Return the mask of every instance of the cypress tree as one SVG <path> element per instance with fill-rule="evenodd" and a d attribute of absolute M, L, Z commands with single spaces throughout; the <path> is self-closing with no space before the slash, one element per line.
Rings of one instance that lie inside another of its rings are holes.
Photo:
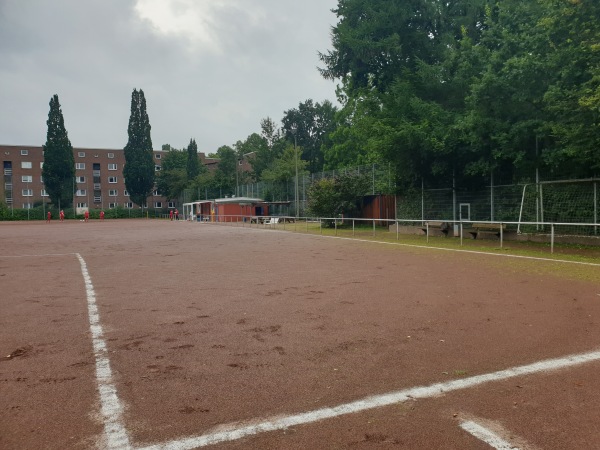
<path fill-rule="evenodd" d="M 187 173 L 187 179 L 192 180 L 196 178 L 200 173 L 200 166 L 198 156 L 197 145 L 194 139 L 191 139 L 189 144 L 187 148 L 187 167 L 186 165 Z"/>
<path fill-rule="evenodd" d="M 153 190 L 155 178 L 155 173 L 152 143 L 150 133 L 151 128 L 146 110 L 146 102 L 143 91 L 134 89 L 132 94 L 131 105 L 131 111 L 128 128 L 128 142 L 124 149 L 124 154 L 126 163 L 123 171 L 126 187 L 130 195 L 131 200 L 136 204 L 142 206 L 147 198 Z"/>
<path fill-rule="evenodd" d="M 58 95 L 55 94 L 50 101 L 50 109 L 47 122 L 47 139 L 45 145 L 43 145 L 44 155 L 44 164 L 42 170 L 42 178 L 47 192 L 53 205 L 57 207 L 67 207 L 73 202 L 73 179 L 75 175 L 75 166 L 73 153 L 73 149 L 65 128 L 63 115 L 60 107 Z"/>

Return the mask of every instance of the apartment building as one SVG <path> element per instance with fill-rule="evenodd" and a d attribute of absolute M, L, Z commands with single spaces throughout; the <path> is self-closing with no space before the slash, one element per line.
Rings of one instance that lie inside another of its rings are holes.
<path fill-rule="evenodd" d="M 126 189 L 122 171 L 125 163 L 124 150 L 117 149 L 73 148 L 75 167 L 75 177 L 73 181 L 73 204 L 80 212 L 86 209 L 96 210 L 112 209 L 117 207 L 135 208 Z M 43 184 L 42 171 L 44 159 L 42 146 L 26 146 L 0 145 L 0 163 L 3 169 L 0 187 L 0 201 L 4 201 L 9 207 L 28 209 L 50 201 Z M 180 206 L 162 196 L 156 190 L 148 197 L 146 206 L 150 209 L 166 209 Z M 250 161 L 256 155 L 252 152 L 244 155 L 239 161 L 237 171 L 250 173 L 252 169 Z M 219 159 L 208 157 L 203 153 L 199 152 L 198 156 L 201 163 L 212 171 L 218 167 Z M 153 151 L 156 172 L 161 170 L 161 158 L 167 152 L 160 150 Z"/>
<path fill-rule="evenodd" d="M 73 181 L 74 205 L 80 210 L 91 209 L 134 208 L 133 204 L 126 189 L 122 171 L 125 163 L 124 150 L 117 149 L 73 148 L 75 164 L 75 177 Z M 0 145 L 0 163 L 3 169 L 0 187 L 0 199 L 13 208 L 32 208 L 50 200 L 45 190 L 42 175 L 44 158 L 42 146 L 22 146 Z M 148 198 L 146 206 L 151 209 L 165 209 L 176 205 L 155 191 Z M 157 150 L 153 152 L 156 172 L 160 170 L 163 151 Z"/>

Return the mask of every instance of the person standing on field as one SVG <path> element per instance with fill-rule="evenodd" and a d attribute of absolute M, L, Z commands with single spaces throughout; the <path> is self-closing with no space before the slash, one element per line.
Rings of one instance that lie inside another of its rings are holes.
<path fill-rule="evenodd" d="M 88 222 L 89 216 L 89 212 L 87 209 L 84 213 L 84 221 L 87 222 Z"/>
<path fill-rule="evenodd" d="M 51 219 L 51 213 L 49 210 L 47 214 L 47 218 L 46 222 L 49 223 L 50 223 Z"/>
<path fill-rule="evenodd" d="M 60 222 L 63 222 L 64 221 L 65 213 L 64 215 L 64 210 L 61 210 L 59 214 Z"/>
<path fill-rule="evenodd" d="M 169 212 L 169 216 L 171 221 L 173 221 L 173 216 L 174 214 L 172 209 L 170 209 Z"/>
<path fill-rule="evenodd" d="M 100 220 L 103 221 L 104 219 L 104 215 L 105 215 L 104 211 L 101 211 L 100 214 Z"/>

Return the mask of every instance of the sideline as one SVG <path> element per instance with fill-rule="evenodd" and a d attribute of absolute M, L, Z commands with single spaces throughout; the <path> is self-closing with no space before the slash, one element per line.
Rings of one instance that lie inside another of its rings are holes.
<path fill-rule="evenodd" d="M 64 256 L 68 256 L 77 255 L 74 253 L 58 253 L 54 254 L 36 254 L 14 255 L 0 255 L 0 258 L 17 258 L 36 257 L 43 257 Z"/>
<path fill-rule="evenodd" d="M 497 256 L 502 257 L 524 259 L 571 264 L 600 267 L 600 263 L 583 262 L 549 258 L 538 257 L 519 255 L 504 254 L 498 253 L 472 250 L 458 249 L 411 244 L 405 244 L 396 242 L 392 242 L 354 238 L 335 236 L 314 235 L 309 233 L 297 233 L 303 236 L 312 236 L 318 238 L 336 239 L 378 244 L 398 246 L 413 248 L 445 251 L 466 253 L 482 255 Z M 272 231 L 287 232 L 294 233 L 293 231 L 283 230 L 269 230 Z"/>
<path fill-rule="evenodd" d="M 403 390 L 370 397 L 333 407 L 328 407 L 294 415 L 273 417 L 260 422 L 240 424 L 227 424 L 216 427 L 212 433 L 184 438 L 139 448 L 141 450 L 189 450 L 223 442 L 232 441 L 260 433 L 281 430 L 294 426 L 307 424 L 344 415 L 387 406 L 412 400 L 430 398 L 450 392 L 469 388 L 491 382 L 504 380 L 516 377 L 557 370 L 600 360 L 600 350 L 592 352 L 573 355 L 560 358 L 544 360 L 527 365 L 515 367 L 487 374 L 425 386 L 410 388 Z"/>
<path fill-rule="evenodd" d="M 95 359 L 96 373 L 96 380 L 100 397 L 101 413 L 104 423 L 104 431 L 107 448 L 112 450 L 121 449 L 130 449 L 131 447 L 128 435 L 122 421 L 123 408 L 117 394 L 117 390 L 112 379 L 112 373 L 108 356 L 107 346 L 103 336 L 104 332 L 100 321 L 94 288 L 85 261 L 79 253 L 74 253 L 80 263 L 82 275 L 85 283 L 89 321 Z"/>

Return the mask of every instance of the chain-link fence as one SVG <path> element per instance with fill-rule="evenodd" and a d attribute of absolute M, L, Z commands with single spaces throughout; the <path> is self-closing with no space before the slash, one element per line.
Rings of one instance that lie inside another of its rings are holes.
<path fill-rule="evenodd" d="M 597 224 L 600 211 L 599 186 L 600 179 L 585 180 L 544 181 L 539 183 L 498 186 L 489 186 L 478 191 L 467 191 L 456 189 L 414 189 L 399 197 L 397 203 L 397 218 L 409 220 L 434 220 L 478 222 L 486 221 L 523 223 L 530 222 L 583 223 Z M 572 227 L 570 233 L 585 234 L 599 234 L 598 226 L 589 227 Z M 537 232 L 544 231 L 544 227 L 539 225 L 523 225 L 518 227 L 520 232 Z"/>
<path fill-rule="evenodd" d="M 187 189 L 182 194 L 181 203 L 186 203 L 198 200 L 205 200 L 235 196 L 242 197 L 256 198 L 271 202 L 289 202 L 285 211 L 281 211 L 281 214 L 288 214 L 296 211 L 296 185 L 298 189 L 299 213 L 305 216 L 309 188 L 313 183 L 322 179 L 332 178 L 341 175 L 353 174 L 362 175 L 371 179 L 369 190 L 363 195 L 386 194 L 394 194 L 396 190 L 395 177 L 390 165 L 371 164 L 357 167 L 300 175 L 296 184 L 296 178 L 294 177 L 282 182 L 275 182 L 263 181 L 255 183 L 239 185 L 234 188 L 221 188 Z"/>
<path fill-rule="evenodd" d="M 599 219 L 599 189 L 600 179 L 572 180 L 548 180 L 549 174 L 532 173 L 533 177 L 545 181 L 495 185 L 493 176 L 479 183 L 485 187 L 477 189 L 466 189 L 463 185 L 438 189 L 430 189 L 424 185 L 406 190 L 399 195 L 396 184 L 396 175 L 391 165 L 372 164 L 358 167 L 301 175 L 298 180 L 291 178 L 283 182 L 262 182 L 240 185 L 227 190 L 221 189 L 186 190 L 182 197 L 183 202 L 234 196 L 257 198 L 267 201 L 284 203 L 275 214 L 282 215 L 294 215 L 297 210 L 301 216 L 306 215 L 307 197 L 311 184 L 321 179 L 354 174 L 370 178 L 369 189 L 364 195 L 385 194 L 397 194 L 396 218 L 409 220 L 486 221 L 527 222 L 571 222 L 597 224 Z M 576 232 L 587 234 L 598 234 L 598 226 Z M 523 226 L 519 231 L 540 231 L 540 227 Z M 298 197 L 298 209 L 295 205 Z"/>

